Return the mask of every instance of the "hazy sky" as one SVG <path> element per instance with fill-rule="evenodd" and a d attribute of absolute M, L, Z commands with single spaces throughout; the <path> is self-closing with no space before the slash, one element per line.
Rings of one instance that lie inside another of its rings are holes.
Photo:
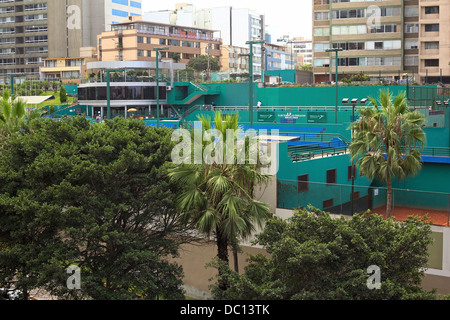
<path fill-rule="evenodd" d="M 226 6 L 232 6 L 238 8 L 246 8 L 254 10 L 261 14 L 265 14 L 266 20 L 267 30 L 272 36 L 272 42 L 276 42 L 277 38 L 283 35 L 288 35 L 291 37 L 296 37 L 301 36 L 310 39 L 312 35 L 312 0 L 263 0 L 259 1 L 251 0 L 193 0 L 189 1 L 173 0 L 143 0 L 143 12 L 165 10 L 173 10 L 176 3 L 186 3 L 193 4 L 199 8 L 206 8 Z"/>

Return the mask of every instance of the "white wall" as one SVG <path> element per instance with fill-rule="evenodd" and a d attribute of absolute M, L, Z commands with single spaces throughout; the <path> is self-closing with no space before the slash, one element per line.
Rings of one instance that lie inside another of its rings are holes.
<path fill-rule="evenodd" d="M 143 14 L 143 20 L 157 23 L 170 24 L 170 18 L 172 14 L 172 11 L 159 11 L 157 12 L 148 12 Z"/>

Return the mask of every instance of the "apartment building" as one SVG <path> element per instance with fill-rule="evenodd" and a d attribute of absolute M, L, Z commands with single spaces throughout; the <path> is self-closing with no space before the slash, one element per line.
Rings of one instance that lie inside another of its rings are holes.
<path fill-rule="evenodd" d="M 103 31 L 110 21 L 116 18 L 123 20 L 123 16 L 141 14 L 141 0 L 132 1 L 128 0 L 31 0 L 24 1 L 20 0 L 0 0 L 0 80 L 2 81 L 12 74 L 25 74 L 30 78 L 39 78 L 39 68 L 44 66 L 45 59 L 52 58 L 60 58 L 79 57 L 81 46 L 96 46 L 96 35 Z"/>
<path fill-rule="evenodd" d="M 98 37 L 98 61 L 156 61 L 156 53 L 154 49 L 160 47 L 166 47 L 170 50 L 160 52 L 162 58 L 169 58 L 181 63 L 187 64 L 191 58 L 199 57 L 201 55 L 209 55 L 220 60 L 222 40 L 214 37 L 214 31 L 211 30 L 143 21 L 139 18 L 134 17 L 129 17 L 128 21 L 126 21 L 112 25 L 112 30 L 101 33 Z"/>
<path fill-rule="evenodd" d="M 332 0 L 313 0 L 313 65 L 315 77 L 315 82 L 329 81 L 334 79 L 336 59 L 336 52 L 327 52 L 331 49 L 338 49 L 343 51 L 338 52 L 338 63 L 340 78 L 357 73 L 363 73 L 367 75 L 373 80 L 399 80 L 408 78 L 420 82 L 449 82 L 450 70 L 449 63 L 450 59 L 449 42 L 449 8 L 450 0 L 400 0 L 366 1 Z"/>
<path fill-rule="evenodd" d="M 227 73 L 231 75 L 239 75 L 248 74 L 249 64 L 249 57 L 244 55 L 249 55 L 249 49 L 244 47 L 231 46 L 227 45 L 223 45 L 222 47 L 220 60 L 221 62 L 221 72 Z"/>
<path fill-rule="evenodd" d="M 293 53 L 295 54 L 296 60 L 296 65 L 299 66 L 306 64 L 308 64 L 312 65 L 313 58 L 313 51 L 312 40 L 304 39 L 303 37 L 293 38 L 292 43 Z"/>
<path fill-rule="evenodd" d="M 84 58 L 80 57 L 74 57 L 72 58 L 53 58 L 43 59 L 44 63 L 44 66 L 40 68 L 41 76 L 40 78 L 49 81 L 60 80 L 63 82 L 71 82 L 80 83 L 80 79 L 82 75 L 82 68 L 85 63 Z"/>
<path fill-rule="evenodd" d="M 269 43 L 265 43 L 265 71 L 284 70 L 295 70 L 295 54 L 291 51 L 291 47 L 287 45 L 280 45 Z"/>

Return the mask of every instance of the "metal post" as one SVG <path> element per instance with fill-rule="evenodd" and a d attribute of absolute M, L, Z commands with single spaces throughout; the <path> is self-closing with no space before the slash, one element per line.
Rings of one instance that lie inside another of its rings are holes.
<path fill-rule="evenodd" d="M 253 84 L 253 45 L 254 44 L 250 43 L 250 47 L 249 66 L 249 114 L 250 128 L 253 129 L 253 94 L 254 96 L 253 89 L 254 89 Z"/>
<path fill-rule="evenodd" d="M 111 101 L 110 82 L 110 73 L 113 72 L 124 72 L 124 70 L 105 70 L 104 72 L 106 73 L 107 89 L 107 119 L 110 120 L 111 120 Z M 102 117 L 103 119 L 103 114 Z M 103 108 L 102 109 L 103 111 Z"/>
<path fill-rule="evenodd" d="M 249 41 L 245 43 L 249 45 L 250 49 L 249 58 L 249 114 L 250 128 L 253 129 L 253 112 L 254 108 L 253 104 L 254 104 L 253 100 L 254 92 L 254 85 L 253 81 L 254 77 L 253 72 L 253 44 L 263 44 L 266 42 L 261 40 L 257 40 L 255 41 Z"/>
<path fill-rule="evenodd" d="M 14 95 L 14 78 L 17 77 L 24 77 L 27 75 L 21 75 L 17 74 L 15 75 L 11 75 L 10 78 L 11 84 L 10 82 L 11 91 L 10 89 L 11 93 L 11 97 L 15 96 Z"/>
<path fill-rule="evenodd" d="M 337 117 L 338 119 L 338 51 L 336 51 L 336 78 L 335 82 L 336 90 L 336 102 L 335 119 L 335 120 L 336 125 L 338 121 Z"/>
<path fill-rule="evenodd" d="M 156 63 L 156 82 L 157 82 L 156 86 L 156 90 L 157 108 L 157 128 L 161 127 L 160 126 L 160 111 L 159 107 L 160 102 L 159 81 L 159 51 L 160 50 L 156 49 L 157 56 Z"/>
<path fill-rule="evenodd" d="M 335 122 L 337 125 L 338 121 L 338 80 L 339 76 L 338 71 L 338 53 L 339 51 L 343 51 L 343 49 L 339 49 L 335 48 L 337 49 L 329 49 L 325 51 L 328 52 L 335 52 L 336 55 L 335 60 L 336 68 L 335 72 L 336 76 L 335 78 L 336 96 L 335 117 Z"/>
<path fill-rule="evenodd" d="M 111 109 L 110 92 L 110 70 L 108 70 L 106 71 L 107 77 L 107 119 L 110 120 L 111 120 Z"/>
<path fill-rule="evenodd" d="M 163 48 L 156 48 L 154 49 L 156 53 L 156 88 L 157 112 L 157 128 L 161 127 L 160 126 L 160 103 L 159 76 L 159 61 L 160 57 L 159 52 L 162 51 L 169 50 L 169 48 L 165 47 Z"/>
<path fill-rule="evenodd" d="M 351 175 L 352 179 L 351 196 L 351 213 L 353 216 L 354 212 L 354 197 L 355 179 L 355 164 L 354 160 L 352 160 Z M 355 109 L 356 105 L 354 103 L 352 106 L 352 127 L 355 120 Z M 352 141 L 353 143 L 354 135 L 354 129 L 352 129 Z"/>

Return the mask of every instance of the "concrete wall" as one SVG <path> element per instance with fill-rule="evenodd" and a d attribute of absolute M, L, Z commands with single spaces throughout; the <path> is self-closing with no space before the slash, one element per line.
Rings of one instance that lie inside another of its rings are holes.
<path fill-rule="evenodd" d="M 49 36 L 48 49 L 48 58 L 73 57 L 78 57 L 80 54 L 80 47 L 82 47 L 82 28 L 71 28 L 70 30 L 67 26 L 66 13 L 66 1 L 54 0 L 48 2 L 48 32 Z M 68 0 L 68 6 L 74 5 L 81 9 L 82 5 L 82 0 Z M 69 16 L 73 15 L 73 19 L 81 19 L 81 17 L 78 17 L 76 12 L 74 12 Z M 81 20 L 80 21 L 80 27 L 81 27 Z"/>

